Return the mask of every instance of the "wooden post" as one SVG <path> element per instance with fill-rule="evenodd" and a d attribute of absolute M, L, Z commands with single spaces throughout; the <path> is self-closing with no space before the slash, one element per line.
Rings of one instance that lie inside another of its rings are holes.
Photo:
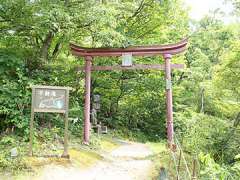
<path fill-rule="evenodd" d="M 194 158 L 193 162 L 193 166 L 192 170 L 193 168 L 192 176 L 192 180 L 196 180 L 197 178 L 196 168 L 197 160 L 198 159 Z"/>
<path fill-rule="evenodd" d="M 177 175 L 177 180 L 180 180 L 179 173 L 180 175 L 180 170 L 181 162 L 182 152 L 180 148 L 179 161 L 178 159 L 177 172 L 178 177 Z"/>
<path fill-rule="evenodd" d="M 69 89 L 67 89 L 66 92 L 66 109 L 64 122 L 65 122 L 64 137 L 64 151 L 62 155 L 62 157 L 69 158 L 68 147 L 68 114 L 69 98 Z"/>
<path fill-rule="evenodd" d="M 90 130 L 90 101 L 91 83 L 91 73 L 92 57 L 90 56 L 86 56 L 85 59 L 85 97 L 84 114 L 84 138 L 83 143 L 85 144 L 89 144 Z"/>
<path fill-rule="evenodd" d="M 165 70 L 166 88 L 166 97 L 167 115 L 167 131 L 168 145 L 171 150 L 174 143 L 173 142 L 173 132 L 174 134 L 173 125 L 173 113 L 172 96 L 172 92 L 171 75 L 171 54 L 165 54 L 163 55 L 165 62 Z"/>
<path fill-rule="evenodd" d="M 32 97 L 31 112 L 30 126 L 29 133 L 29 137 L 30 135 L 29 140 L 29 156 L 32 156 L 33 154 L 32 145 L 33 147 L 33 131 L 34 115 L 34 102 L 35 104 L 34 100 L 35 92 L 35 88 L 33 88 L 32 91 Z"/>

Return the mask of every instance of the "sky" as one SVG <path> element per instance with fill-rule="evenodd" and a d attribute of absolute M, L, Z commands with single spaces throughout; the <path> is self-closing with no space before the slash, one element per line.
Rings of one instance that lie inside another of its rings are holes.
<path fill-rule="evenodd" d="M 232 12 L 233 8 L 231 4 L 229 3 L 227 3 L 223 0 L 184 0 L 187 6 L 189 6 L 191 10 L 190 11 L 190 17 L 195 20 L 199 20 L 211 11 L 213 11 L 218 8 L 219 8 L 224 12 L 226 13 L 226 16 L 223 18 L 224 22 L 229 23 L 235 20 L 234 19 L 230 14 Z"/>

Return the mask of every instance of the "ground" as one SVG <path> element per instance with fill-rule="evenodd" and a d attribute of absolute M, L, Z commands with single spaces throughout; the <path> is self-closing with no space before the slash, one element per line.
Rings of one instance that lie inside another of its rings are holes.
<path fill-rule="evenodd" d="M 64 179 L 78 180 L 81 178 L 87 180 L 114 180 L 112 179 L 119 180 L 139 180 L 137 179 L 145 180 L 149 179 L 149 174 L 153 166 L 152 161 L 143 159 L 152 154 L 152 152 L 146 145 L 138 143 L 128 142 L 123 142 L 118 148 L 109 153 L 103 153 L 104 159 L 100 161 L 95 165 L 85 170 L 81 170 L 77 168 L 71 167 L 66 168 L 66 167 L 54 165 L 49 165 L 45 167 L 42 174 L 38 179 L 41 180 L 66 180 Z"/>
<path fill-rule="evenodd" d="M 110 149 L 109 151 L 102 151 L 100 155 L 101 157 L 92 165 L 86 168 L 81 167 L 72 165 L 61 165 L 54 163 L 48 164 L 43 167 L 39 172 L 37 176 L 22 177 L 18 177 L 17 179 L 32 180 L 67 180 L 65 179 L 77 180 L 81 179 L 88 180 L 134 180 L 147 180 L 152 179 L 151 174 L 154 168 L 154 165 L 150 158 L 153 152 L 146 144 L 117 140 L 119 145 L 114 150 Z M 79 158 L 73 156 L 72 158 L 73 162 L 75 158 Z M 7 180 L 10 178 L 6 178 Z"/>

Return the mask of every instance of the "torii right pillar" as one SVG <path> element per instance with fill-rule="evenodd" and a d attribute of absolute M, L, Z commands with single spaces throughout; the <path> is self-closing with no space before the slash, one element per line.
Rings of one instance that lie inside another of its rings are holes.
<path fill-rule="evenodd" d="M 172 95 L 172 91 L 171 74 L 171 54 L 164 54 L 163 57 L 165 61 L 165 71 L 166 89 L 166 100 L 167 118 L 167 133 L 168 145 L 170 149 L 174 150 L 174 140 L 173 135 L 174 137 L 173 120 L 173 112 Z"/>

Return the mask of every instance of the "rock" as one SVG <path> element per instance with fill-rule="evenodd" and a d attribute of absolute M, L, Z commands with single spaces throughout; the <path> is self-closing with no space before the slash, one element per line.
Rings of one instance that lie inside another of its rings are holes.
<path fill-rule="evenodd" d="M 57 149 L 55 145 L 53 144 L 51 144 L 51 150 L 56 151 Z"/>
<path fill-rule="evenodd" d="M 160 173 L 159 180 L 168 180 L 167 173 L 166 169 L 162 167 L 160 170 Z"/>
<path fill-rule="evenodd" d="M 12 157 L 17 157 L 18 156 L 18 152 L 17 148 L 13 148 L 10 150 L 11 156 Z"/>

